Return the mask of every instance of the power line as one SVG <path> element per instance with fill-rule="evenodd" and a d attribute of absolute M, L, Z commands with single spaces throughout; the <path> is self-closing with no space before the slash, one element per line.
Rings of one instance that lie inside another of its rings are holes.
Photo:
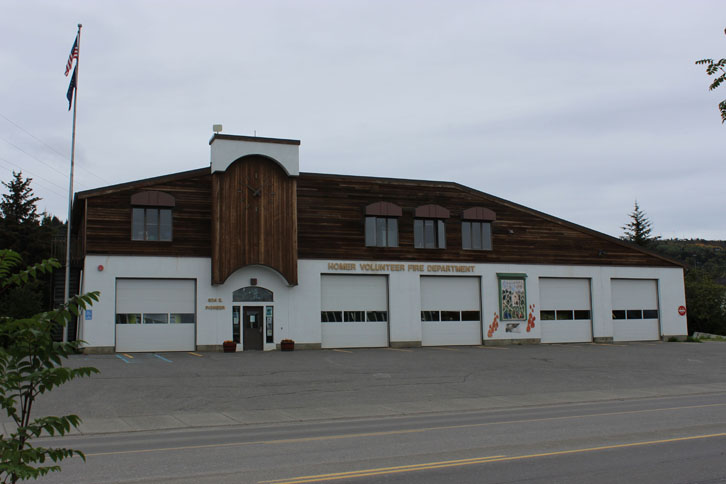
<path fill-rule="evenodd" d="M 65 161 L 67 158 L 67 156 L 57 150 L 53 147 L 48 144 L 38 137 L 1 113 L 0 112 L 0 117 L 1 117 L 14 126 L 35 140 L 46 148 L 54 153 Z M 81 169 L 91 175 L 94 176 L 105 183 L 110 184 L 111 182 L 101 176 L 96 174 L 87 168 L 82 166 L 80 166 Z"/>
<path fill-rule="evenodd" d="M 13 171 L 17 168 L 20 171 L 25 171 L 26 174 L 32 175 L 33 179 L 38 178 L 64 191 L 64 187 L 60 186 L 53 182 L 41 176 L 37 175 L 32 172 L 19 167 L 14 168 L 13 167 L 14 163 L 13 163 L 8 160 L 4 158 L 0 157 L 0 160 L 6 162 L 11 166 L 5 165 L 5 168 L 9 169 Z M 63 197 L 67 197 L 67 192 L 66 194 L 62 194 L 48 187 L 45 188 L 59 196 Z"/>

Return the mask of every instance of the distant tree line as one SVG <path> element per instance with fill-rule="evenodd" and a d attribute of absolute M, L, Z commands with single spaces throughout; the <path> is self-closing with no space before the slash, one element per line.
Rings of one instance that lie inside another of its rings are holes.
<path fill-rule="evenodd" d="M 622 227 L 624 232 L 623 239 L 680 262 L 686 266 L 685 277 L 686 300 L 689 335 L 696 331 L 701 332 L 726 335 L 726 241 L 708 241 L 700 239 L 670 239 L 664 240 L 652 235 L 652 223 L 635 201 L 634 210 L 629 215 L 630 221 Z"/>
<path fill-rule="evenodd" d="M 24 264 L 32 265 L 50 257 L 52 239 L 64 233 L 65 224 L 56 217 L 45 213 L 37 214 L 37 202 L 42 199 L 35 196 L 31 184 L 32 178 L 24 178 L 22 172 L 13 172 L 12 180 L 2 183 L 6 192 L 2 194 L 0 201 L 0 249 L 9 249 L 19 254 Z M 23 318 L 51 308 L 51 291 L 50 276 L 46 275 L 26 285 L 10 288 L 0 293 L 0 314 L 16 318 Z"/>

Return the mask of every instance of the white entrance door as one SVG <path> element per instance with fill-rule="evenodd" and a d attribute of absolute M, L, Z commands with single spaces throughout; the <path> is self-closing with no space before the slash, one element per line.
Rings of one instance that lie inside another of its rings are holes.
<path fill-rule="evenodd" d="M 421 295 L 422 346 L 468 345 L 478 345 L 482 343 L 481 328 L 480 281 L 478 277 L 447 277 L 424 276 L 420 277 Z"/>
<path fill-rule="evenodd" d="M 613 340 L 619 341 L 659 340 L 660 335 L 657 281 L 648 279 L 611 279 L 612 298 Z"/>
<path fill-rule="evenodd" d="M 160 279 L 116 279 L 116 352 L 191 351 L 195 349 L 196 310 L 195 300 L 196 280 Z"/>
<path fill-rule="evenodd" d="M 592 341 L 592 323 L 590 289 L 590 280 L 578 278 L 539 278 L 540 294 L 540 305 L 541 343 L 588 342 Z"/>
<path fill-rule="evenodd" d="M 387 347 L 389 343 L 388 317 L 388 291 L 387 276 L 379 275 L 321 275 L 321 347 L 326 348 L 369 347 Z"/>

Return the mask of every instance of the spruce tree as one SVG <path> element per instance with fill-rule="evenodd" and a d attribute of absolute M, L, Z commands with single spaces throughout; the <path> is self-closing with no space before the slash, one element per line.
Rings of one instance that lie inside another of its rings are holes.
<path fill-rule="evenodd" d="M 622 227 L 624 234 L 621 238 L 624 240 L 631 242 L 644 247 L 649 245 L 660 237 L 651 235 L 652 231 L 652 224 L 646 214 L 641 210 L 637 201 L 634 202 L 634 210 L 629 215 L 631 221 Z"/>
<path fill-rule="evenodd" d="M 13 179 L 9 182 L 1 182 L 7 188 L 9 193 L 3 194 L 0 203 L 0 210 L 5 221 L 11 223 L 18 225 L 25 224 L 37 224 L 38 218 L 36 204 L 41 198 L 34 196 L 33 190 L 30 185 L 32 178 L 23 179 L 22 171 L 17 173 L 13 170 Z"/>

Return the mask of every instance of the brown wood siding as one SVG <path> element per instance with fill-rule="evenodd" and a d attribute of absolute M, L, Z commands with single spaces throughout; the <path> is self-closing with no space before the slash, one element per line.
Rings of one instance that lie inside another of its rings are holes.
<path fill-rule="evenodd" d="M 584 265 L 657 266 L 677 266 L 677 264 L 639 250 L 606 236 L 456 184 L 312 174 L 301 174 L 298 180 L 298 204 L 299 258 L 305 259 L 436 261 L 457 262 Z M 404 213 L 399 219 L 399 247 L 391 248 L 365 247 L 365 206 L 378 201 L 387 201 L 402 207 Z M 413 222 L 416 208 L 427 204 L 440 205 L 450 211 L 450 217 L 446 221 L 446 249 L 414 249 Z M 496 213 L 496 221 L 492 223 L 493 251 L 461 250 L 461 223 L 463 211 L 472 207 L 484 207 Z"/>
<path fill-rule="evenodd" d="M 217 172 L 212 175 L 212 198 L 214 202 L 212 246 L 212 280 L 214 284 L 221 284 L 236 270 L 247 265 L 258 264 L 270 267 L 278 271 L 292 285 L 297 284 L 297 235 L 296 178 L 288 177 L 277 163 L 261 156 L 249 156 L 235 162 L 224 172 Z"/>
<path fill-rule="evenodd" d="M 207 174 L 164 182 L 154 185 L 146 185 L 141 189 L 132 187 L 85 198 L 85 239 L 86 253 L 99 254 L 211 257 L 211 177 Z M 131 197 L 136 193 L 147 190 L 159 191 L 167 193 L 175 198 L 176 206 L 173 210 L 173 235 L 171 242 L 155 241 L 131 241 L 132 212 Z"/>

